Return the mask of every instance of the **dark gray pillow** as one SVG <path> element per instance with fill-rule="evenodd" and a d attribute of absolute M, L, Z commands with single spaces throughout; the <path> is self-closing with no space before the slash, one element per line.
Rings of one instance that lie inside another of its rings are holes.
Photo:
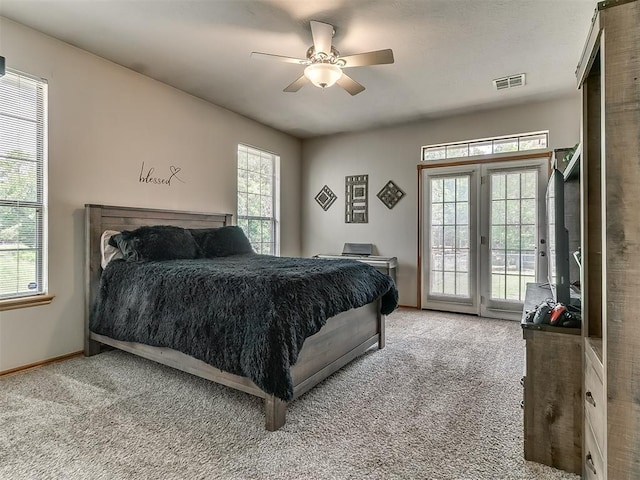
<path fill-rule="evenodd" d="M 240 254 L 253 253 L 253 250 L 249 241 L 240 227 L 236 226 L 227 226 L 223 227 L 210 229 L 192 229 L 191 231 L 194 237 L 198 239 L 198 243 L 202 256 L 207 258 L 228 256 Z"/>
<path fill-rule="evenodd" d="M 199 248 L 202 249 L 206 236 L 219 229 L 220 227 L 215 228 L 209 228 L 189 229 L 190 234 L 191 233 Z"/>
<path fill-rule="evenodd" d="M 132 231 L 124 231 L 110 238 L 109 244 L 118 247 L 127 261 L 156 261 L 180 259 L 193 259 L 199 257 L 199 248 L 189 230 L 173 226 L 160 225 L 158 226 L 144 226 Z"/>

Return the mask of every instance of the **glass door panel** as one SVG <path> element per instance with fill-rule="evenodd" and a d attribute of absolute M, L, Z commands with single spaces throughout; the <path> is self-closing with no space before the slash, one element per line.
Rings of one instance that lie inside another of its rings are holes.
<path fill-rule="evenodd" d="M 537 186 L 537 172 L 533 170 L 507 173 L 491 173 L 490 178 L 490 198 L 491 222 L 490 229 L 491 285 L 490 300 L 523 302 L 527 283 L 535 281 L 536 275 L 535 266 Z"/>
<path fill-rule="evenodd" d="M 423 173 L 426 190 L 424 210 L 428 216 L 425 222 L 425 267 L 423 271 L 423 283 L 426 287 L 426 293 L 423 288 L 423 303 L 432 308 L 475 313 L 477 309 L 476 290 L 475 246 L 470 240 L 476 237 L 475 207 L 476 203 L 472 195 L 476 190 L 472 183 L 476 177 L 473 172 L 463 172 L 458 169 L 445 169 L 446 173 L 440 168 L 436 174 Z"/>
<path fill-rule="evenodd" d="M 530 162 L 507 169 L 503 166 L 487 166 L 483 167 L 485 205 L 482 210 L 485 220 L 483 230 L 488 236 L 481 254 L 483 286 L 481 315 L 497 317 L 516 318 L 521 314 L 527 283 L 536 282 L 541 277 L 539 254 L 537 246 L 541 240 L 543 228 L 543 206 L 541 191 L 545 184 L 543 175 L 547 172 L 542 162 Z"/>
<path fill-rule="evenodd" d="M 469 246 L 468 242 L 469 234 L 469 176 L 462 177 L 432 178 L 430 182 L 431 192 L 431 271 L 430 294 L 436 294 L 469 298 Z"/>

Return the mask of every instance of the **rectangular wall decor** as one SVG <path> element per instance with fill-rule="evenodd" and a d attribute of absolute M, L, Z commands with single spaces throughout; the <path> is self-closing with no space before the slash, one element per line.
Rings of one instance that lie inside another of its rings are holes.
<path fill-rule="evenodd" d="M 368 223 L 368 175 L 345 176 L 345 223 Z"/>

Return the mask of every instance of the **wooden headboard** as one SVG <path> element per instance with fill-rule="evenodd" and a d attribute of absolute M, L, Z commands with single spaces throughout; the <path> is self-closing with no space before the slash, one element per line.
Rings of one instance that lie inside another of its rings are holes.
<path fill-rule="evenodd" d="M 85 343 L 88 342 L 90 309 L 98 291 L 101 272 L 101 258 L 100 237 L 105 230 L 131 230 L 146 225 L 171 225 L 186 228 L 212 228 L 225 226 L 231 224 L 232 214 L 189 212 L 129 207 L 86 204 L 85 209 L 85 332 Z"/>

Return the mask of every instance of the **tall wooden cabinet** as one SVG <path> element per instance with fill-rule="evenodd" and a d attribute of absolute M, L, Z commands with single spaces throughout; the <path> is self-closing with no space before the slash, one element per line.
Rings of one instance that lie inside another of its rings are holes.
<path fill-rule="evenodd" d="M 581 176 L 582 202 L 582 264 L 584 371 L 584 421 L 583 478 L 617 480 L 640 479 L 640 0 L 610 0 L 598 4 L 583 55 L 578 66 L 577 76 L 583 99 Z"/>

